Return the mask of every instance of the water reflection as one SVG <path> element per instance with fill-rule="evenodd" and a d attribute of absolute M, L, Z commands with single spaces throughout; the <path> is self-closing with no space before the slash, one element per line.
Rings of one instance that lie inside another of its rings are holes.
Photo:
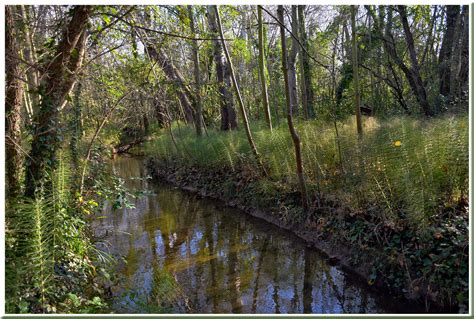
<path fill-rule="evenodd" d="M 121 158 L 112 163 L 113 169 L 126 179 L 127 186 L 133 189 L 152 191 L 152 195 L 142 196 L 135 200 L 135 208 L 113 210 L 110 205 L 104 209 L 105 218 L 97 219 L 95 225 L 97 235 L 104 237 L 104 243 L 113 255 L 124 260 L 118 264 L 119 285 L 113 290 L 116 297 L 114 307 L 117 312 L 152 312 L 157 281 L 167 280 L 166 274 L 170 274 L 178 284 L 184 298 L 183 303 L 170 310 L 174 312 L 226 313 L 381 313 L 388 309 L 362 287 L 351 282 L 339 268 L 327 264 L 318 253 L 308 248 L 297 238 L 273 226 L 232 209 L 216 208 L 215 203 L 205 200 L 198 200 L 169 186 L 157 186 L 148 180 L 134 178 L 147 175 L 142 161 L 130 158 Z"/>

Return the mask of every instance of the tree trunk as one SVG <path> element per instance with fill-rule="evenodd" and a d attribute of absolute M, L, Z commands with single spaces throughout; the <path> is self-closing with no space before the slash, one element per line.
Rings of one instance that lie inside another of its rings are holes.
<path fill-rule="evenodd" d="M 87 37 L 86 30 L 86 26 L 92 11 L 92 6 L 79 6 L 73 8 L 71 14 L 72 18 L 65 28 L 62 38 L 58 45 L 55 53 L 47 63 L 48 67 L 44 75 L 44 81 L 41 87 L 41 94 L 42 98 L 36 120 L 35 132 L 33 138 L 31 151 L 27 161 L 26 182 L 26 195 L 33 198 L 37 186 L 45 176 L 47 169 L 54 169 L 57 163 L 56 154 L 62 139 L 60 118 L 59 113 L 66 101 L 66 97 L 73 87 L 76 79 L 76 72 L 81 66 L 85 50 Z"/>
<path fill-rule="evenodd" d="M 229 62 L 225 63 L 223 57 L 223 49 L 219 40 L 214 40 L 214 49 L 213 53 L 216 66 L 216 73 L 220 96 L 221 116 L 221 130 L 232 130 L 237 128 L 237 115 L 235 111 L 232 94 L 229 90 L 231 86 L 230 71 Z M 218 29 L 216 15 L 214 8 L 210 5 L 208 8 L 208 17 L 209 27 L 212 35 L 216 36 L 219 34 Z"/>
<path fill-rule="evenodd" d="M 258 26 L 258 34 L 259 56 L 259 70 L 262 89 L 262 103 L 265 115 L 265 119 L 271 132 L 272 129 L 271 114 L 270 112 L 268 96 L 266 78 L 265 65 L 264 38 L 263 25 L 262 10 L 260 6 L 257 6 Z"/>
<path fill-rule="evenodd" d="M 459 70 L 457 83 L 460 87 L 457 93 L 461 96 L 468 91 L 469 79 L 469 6 L 464 4 L 462 11 L 463 25 L 463 29 L 461 37 L 461 50 L 460 66 Z"/>
<path fill-rule="evenodd" d="M 439 74 L 440 86 L 439 93 L 444 96 L 448 96 L 450 91 L 450 77 L 451 69 L 450 71 L 451 60 L 453 49 L 454 38 L 456 27 L 457 21 L 459 17 L 460 5 L 446 5 L 446 31 L 443 37 L 438 61 L 439 67 Z"/>
<path fill-rule="evenodd" d="M 290 92 L 290 99 L 291 107 L 292 111 L 296 114 L 298 113 L 298 98 L 297 89 L 296 66 L 295 68 L 297 55 L 299 48 L 297 42 L 294 38 L 291 38 L 291 49 L 288 58 L 288 77 Z M 291 19 L 292 17 L 291 26 L 292 33 L 296 36 L 298 32 L 297 19 L 297 8 L 294 4 L 291 7 Z M 284 23 L 284 21 L 281 22 Z"/>
<path fill-rule="evenodd" d="M 352 40 L 352 61 L 353 73 L 354 95 L 354 99 L 355 111 L 357 127 L 358 138 L 360 139 L 363 133 L 362 128 L 361 116 L 360 105 L 360 98 L 359 79 L 359 75 L 358 68 L 359 70 L 358 55 L 358 48 L 356 34 L 356 11 L 357 9 L 355 5 L 351 5 L 351 18 Z"/>
<path fill-rule="evenodd" d="M 5 131 L 6 137 L 5 145 L 6 149 L 6 180 L 7 182 L 6 195 L 11 198 L 17 196 L 20 190 L 20 177 L 22 157 L 20 149 L 21 139 L 21 111 L 23 92 L 23 82 L 20 80 L 22 72 L 18 58 L 19 49 L 16 41 L 18 33 L 15 27 L 15 21 L 13 16 L 14 6 L 7 5 L 5 8 L 5 64 L 6 80 L 5 103 L 6 129 Z"/>
<path fill-rule="evenodd" d="M 201 87 L 201 78 L 199 64 L 199 59 L 198 44 L 197 40 L 193 40 L 192 45 L 192 57 L 194 65 L 195 90 L 196 100 L 196 107 L 195 122 L 196 132 L 198 136 L 202 136 L 202 110 Z M 188 11 L 190 23 L 191 32 L 194 38 L 196 33 L 193 10 L 191 5 L 188 5 Z"/>
<path fill-rule="evenodd" d="M 306 50 L 300 49 L 300 63 L 301 75 L 302 101 L 305 117 L 307 119 L 314 117 L 314 106 L 313 104 L 314 94 L 311 82 L 312 75 L 311 68 L 309 62 L 309 57 L 307 53 L 308 49 L 308 40 L 305 27 L 305 16 L 304 12 L 305 8 L 305 5 L 298 5 L 298 17 L 299 33 L 300 41 L 303 46 Z"/>
<path fill-rule="evenodd" d="M 408 49 L 411 63 L 411 67 L 409 71 L 411 75 L 412 81 L 414 85 L 414 89 L 416 90 L 416 95 L 425 115 L 429 116 L 433 115 L 430 106 L 428 102 L 427 95 L 420 73 L 420 69 L 417 58 L 413 36 L 411 32 L 407 17 L 406 11 L 406 7 L 402 5 L 398 6 L 399 10 L 400 18 L 403 26 L 404 32 L 405 37 Z"/>
<path fill-rule="evenodd" d="M 278 18 L 281 22 L 280 26 L 281 40 L 282 53 L 281 57 L 282 63 L 282 67 L 284 78 L 286 99 L 287 111 L 287 120 L 289 129 L 294 146 L 295 150 L 296 170 L 297 175 L 299 183 L 301 195 L 302 205 L 304 209 L 308 209 L 308 202 L 306 186 L 303 170 L 301 151 L 301 146 L 300 139 L 294 127 L 293 123 L 292 110 L 291 97 L 288 73 L 287 51 L 286 44 L 285 27 L 283 26 L 284 20 L 283 6 L 279 4 L 278 9 Z"/>
<path fill-rule="evenodd" d="M 153 98 L 154 110 L 154 114 L 155 118 L 157 121 L 160 128 L 168 127 L 169 123 L 169 119 L 167 117 L 165 108 L 162 101 L 160 97 L 156 96 Z"/>
<path fill-rule="evenodd" d="M 36 65 L 37 61 L 36 52 L 34 44 L 31 33 L 29 27 L 29 17 L 27 9 L 24 5 L 19 6 L 19 12 L 22 18 L 22 40 L 25 44 L 23 48 L 23 53 L 26 61 L 31 65 Z M 28 90 L 27 94 L 30 98 L 31 103 L 28 112 L 32 119 L 35 111 L 39 104 L 39 96 L 37 91 L 39 84 L 39 76 L 38 71 L 33 67 L 28 67 L 26 72 L 27 76 L 28 86 Z"/>
<path fill-rule="evenodd" d="M 216 19 L 217 25 L 221 40 L 222 45 L 228 64 L 232 81 L 233 86 L 237 97 L 237 99 L 241 113 L 242 119 L 246 133 L 249 144 L 259 165 L 261 168 L 264 175 L 266 176 L 268 175 L 265 168 L 263 164 L 259 153 L 254 142 L 250 128 L 248 119 L 239 88 L 235 75 L 233 67 L 231 58 L 226 45 L 220 19 L 218 7 L 214 6 L 215 7 Z"/>
<path fill-rule="evenodd" d="M 78 149 L 79 143 L 82 137 L 83 128 L 82 127 L 82 106 L 81 99 L 82 87 L 82 83 L 79 81 L 76 86 L 74 94 L 73 111 L 71 125 L 72 132 L 71 133 L 70 149 L 71 151 L 71 159 L 73 166 L 74 172 L 74 177 L 78 177 L 79 165 L 79 158 L 80 158 Z M 75 178 L 76 182 L 79 179 Z"/>
<path fill-rule="evenodd" d="M 197 104 L 190 88 L 186 84 L 183 77 L 179 71 L 172 65 L 168 58 L 165 54 L 162 49 L 157 50 L 151 46 L 147 46 L 146 49 L 150 57 L 156 61 L 158 65 L 163 71 L 169 80 L 175 83 L 178 97 L 184 109 L 185 121 L 189 124 L 195 123 L 194 122 L 195 113 L 192 106 Z"/>

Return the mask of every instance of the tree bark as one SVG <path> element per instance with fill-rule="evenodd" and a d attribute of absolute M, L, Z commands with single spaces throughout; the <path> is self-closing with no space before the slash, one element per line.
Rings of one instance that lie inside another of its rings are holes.
<path fill-rule="evenodd" d="M 194 65 L 195 90 L 196 102 L 196 109 L 195 120 L 196 134 L 201 137 L 202 134 L 202 110 L 201 87 L 201 78 L 199 64 L 199 59 L 198 44 L 197 40 L 192 40 L 192 57 Z M 188 11 L 192 36 L 195 37 L 196 33 L 195 25 L 194 20 L 193 7 L 190 5 L 188 5 Z"/>
<path fill-rule="evenodd" d="M 222 28 L 221 23 L 218 7 L 214 6 L 215 7 L 216 19 L 217 25 L 221 40 L 222 45 L 228 64 L 232 81 L 233 86 L 236 94 L 242 118 L 248 141 L 248 142 L 257 161 L 262 170 L 263 174 L 266 176 L 268 175 L 265 168 L 263 164 L 259 153 L 254 142 L 250 128 L 248 119 L 239 88 L 235 75 L 233 67 L 231 58 L 226 45 Z"/>
<path fill-rule="evenodd" d="M 267 88 L 265 66 L 264 38 L 263 25 L 262 10 L 260 6 L 257 6 L 258 26 L 258 34 L 259 56 L 259 69 L 262 91 L 262 103 L 264 111 L 266 121 L 269 129 L 272 130 L 271 114 L 270 112 L 268 95 Z"/>
<path fill-rule="evenodd" d="M 235 109 L 232 95 L 229 90 L 231 86 L 230 72 L 229 64 L 224 62 L 223 55 L 223 49 L 219 40 L 214 40 L 213 54 L 216 67 L 216 72 L 219 91 L 220 94 L 221 130 L 232 130 L 237 128 L 237 116 Z M 219 34 L 218 29 L 216 15 L 214 8 L 212 6 L 208 6 L 208 21 L 210 30 L 214 37 Z"/>
<path fill-rule="evenodd" d="M 352 61 L 353 73 L 354 95 L 354 99 L 355 111 L 357 127 L 358 138 L 361 139 L 363 132 L 362 127 L 360 105 L 360 98 L 359 77 L 358 48 L 356 34 L 356 11 L 357 9 L 355 5 L 351 5 L 351 18 L 352 40 Z"/>
<path fill-rule="evenodd" d="M 450 68 L 453 49 L 454 38 L 456 27 L 457 21 L 459 17 L 460 5 L 446 5 L 446 31 L 444 34 L 442 42 L 438 61 L 439 67 L 439 78 L 440 84 L 439 93 L 444 96 L 448 96 L 450 92 L 450 76 L 451 72 Z"/>
<path fill-rule="evenodd" d="M 461 50 L 460 66 L 459 70 L 457 83 L 460 87 L 457 93 L 461 95 L 468 91 L 469 79 L 469 5 L 464 5 L 462 11 L 463 25 L 463 29 L 461 37 Z"/>
<path fill-rule="evenodd" d="M 297 87 L 296 66 L 295 68 L 297 55 L 299 48 L 297 42 L 294 38 L 291 38 L 291 47 L 290 52 L 288 58 L 288 77 L 290 92 L 290 100 L 292 111 L 297 114 L 298 112 L 298 100 Z M 291 19 L 292 17 L 291 26 L 291 32 L 296 36 L 298 32 L 297 19 L 297 8 L 294 4 L 291 7 Z M 284 23 L 284 21 L 281 22 Z"/>
<path fill-rule="evenodd" d="M 67 25 L 54 55 L 46 62 L 48 66 L 44 75 L 44 81 L 40 86 L 41 102 L 37 116 L 31 151 L 27 161 L 26 182 L 26 189 L 25 194 L 33 198 L 37 185 L 44 179 L 47 169 L 54 169 L 57 163 L 56 154 L 62 139 L 61 125 L 59 115 L 62 108 L 66 101 L 66 97 L 73 87 L 76 79 L 76 72 L 80 67 L 83 60 L 87 37 L 85 29 L 93 7 L 80 5 L 73 8 L 70 21 Z"/>
<path fill-rule="evenodd" d="M 299 183 L 301 195 L 302 205 L 305 210 L 308 208 L 308 200 L 305 180 L 304 177 L 302 160 L 301 151 L 301 146 L 300 139 L 294 127 L 292 114 L 292 110 L 291 97 L 288 73 L 288 64 L 287 57 L 286 38 L 284 25 L 284 19 L 283 6 L 279 4 L 278 9 L 278 18 L 281 22 L 280 27 L 281 41 L 282 53 L 281 57 L 282 63 L 282 67 L 284 78 L 286 99 L 287 111 L 287 120 L 289 129 L 294 146 L 295 152 L 296 167 L 296 171 Z"/>
<path fill-rule="evenodd" d="M 20 191 L 20 177 L 22 158 L 20 149 L 21 139 L 21 111 L 23 92 L 23 84 L 20 80 L 22 71 L 18 60 L 19 48 L 16 41 L 18 33 L 15 27 L 15 20 L 13 16 L 14 6 L 5 5 L 5 58 L 6 86 L 5 97 L 6 135 L 5 148 L 6 146 L 6 180 L 7 182 L 6 195 L 11 198 L 17 196 Z"/>
<path fill-rule="evenodd" d="M 309 57 L 307 53 L 308 49 L 308 39 L 305 26 L 305 15 L 304 13 L 305 5 L 298 5 L 298 20 L 300 41 L 303 46 L 306 50 L 300 49 L 300 63 L 301 73 L 302 103 L 305 115 L 305 119 L 314 118 L 314 107 L 313 102 L 314 98 L 314 94 L 311 82 L 312 75 L 311 68 L 309 62 Z"/>

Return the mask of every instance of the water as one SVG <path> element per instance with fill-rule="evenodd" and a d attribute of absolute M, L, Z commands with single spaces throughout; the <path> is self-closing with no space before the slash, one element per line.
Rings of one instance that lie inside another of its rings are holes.
<path fill-rule="evenodd" d="M 306 247 L 305 243 L 290 233 L 235 209 L 226 208 L 214 201 L 199 199 L 168 185 L 158 184 L 146 179 L 139 179 L 147 175 L 143 160 L 134 158 L 119 158 L 111 163 L 112 169 L 126 181 L 127 187 L 147 193 L 133 200 L 134 208 L 113 209 L 110 204 L 94 223 L 95 234 L 103 240 L 97 245 L 117 259 L 116 275 L 119 279 L 118 284 L 112 287 L 114 311 L 122 313 L 187 312 L 200 313 L 388 313 L 399 312 L 394 301 L 387 297 L 369 291 L 365 285 L 353 279 L 337 266 L 330 266 L 318 252 Z M 173 308 L 163 309 L 158 306 L 162 300 L 175 301 Z"/>

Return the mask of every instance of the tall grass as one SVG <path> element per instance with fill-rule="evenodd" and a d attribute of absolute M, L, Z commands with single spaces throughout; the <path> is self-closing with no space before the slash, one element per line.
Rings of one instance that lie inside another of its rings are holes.
<path fill-rule="evenodd" d="M 402 116 L 381 120 L 372 117 L 364 119 L 364 138 L 358 142 L 354 117 L 338 124 L 338 137 L 333 125 L 317 120 L 302 122 L 296 126 L 301 137 L 305 174 L 311 190 L 334 197 L 358 211 L 373 205 L 378 206 L 380 219 L 391 220 L 404 217 L 414 226 L 423 225 L 435 211 L 436 207 L 443 203 L 454 203 L 467 195 L 468 185 L 468 115 L 447 115 L 439 118 L 422 120 L 412 117 Z M 192 127 L 175 126 L 172 129 L 175 143 L 166 130 L 158 132 L 145 148 L 147 153 L 158 158 L 176 161 L 185 166 L 195 166 L 207 169 L 222 167 L 236 170 L 243 165 L 255 165 L 243 131 L 223 132 L 210 129 L 207 137 L 196 138 Z M 256 144 L 263 157 L 264 163 L 268 166 L 271 180 L 283 182 L 296 189 L 295 164 L 291 138 L 285 125 L 280 125 L 271 132 L 265 128 L 263 123 L 255 123 L 252 128 Z"/>

